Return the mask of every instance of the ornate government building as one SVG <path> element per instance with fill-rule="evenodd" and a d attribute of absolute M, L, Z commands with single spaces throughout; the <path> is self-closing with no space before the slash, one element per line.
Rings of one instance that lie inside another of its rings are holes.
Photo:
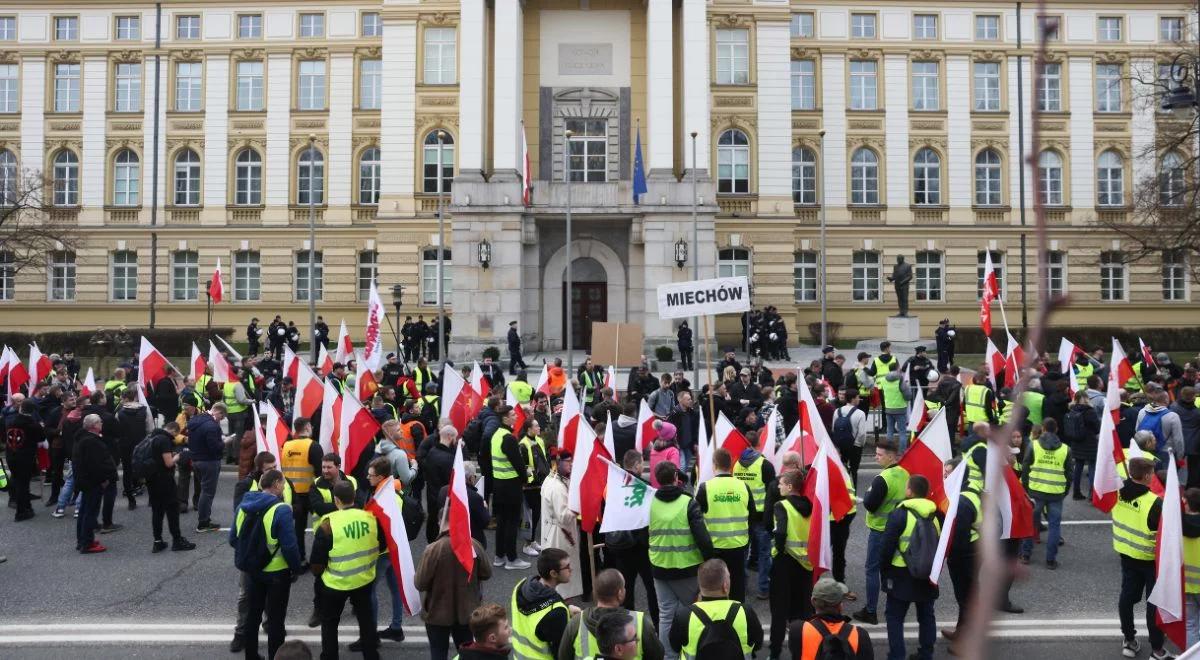
<path fill-rule="evenodd" d="M 1021 297 L 1021 154 L 1036 154 L 1023 177 L 1028 224 L 1036 194 L 1048 207 L 1052 253 L 1048 277 L 1040 282 L 1032 248 L 1025 269 L 1031 301 L 1041 286 L 1069 293 L 1074 303 L 1060 323 L 1163 325 L 1195 322 L 1183 254 L 1126 265 L 1122 239 L 1097 230 L 1097 223 L 1130 215 L 1135 183 L 1175 166 L 1179 154 L 1144 155 L 1168 121 L 1137 74 L 1155 75 L 1195 24 L 1186 4 L 1057 0 L 1040 16 L 1032 5 L 951 0 L 943 3 L 620 0 L 506 0 L 234 3 L 163 0 L 158 24 L 154 3 L 46 0 L 0 4 L 0 185 L 12 188 L 27 173 L 45 173 L 45 212 L 80 227 L 82 248 L 47 253 L 45 268 L 13 274 L 0 253 L 0 311 L 10 328 L 145 325 L 151 287 L 151 234 L 157 233 L 157 315 L 162 326 L 203 325 L 205 282 L 220 258 L 228 301 L 217 308 L 215 323 L 234 326 L 279 313 L 306 326 L 308 297 L 316 296 L 325 319 L 360 326 L 368 282 L 405 286 L 402 314 L 437 315 L 439 249 L 446 261 L 442 276 L 457 350 L 498 343 L 514 319 L 533 347 L 562 348 L 565 300 L 575 301 L 576 342 L 586 346 L 588 319 L 639 323 L 652 347 L 674 337 L 673 325 L 657 318 L 655 287 L 690 277 L 696 259 L 702 276 L 748 274 L 756 306 L 776 305 L 800 339 L 819 314 L 821 217 L 828 223 L 825 268 L 830 320 L 843 323 L 845 336 L 880 336 L 895 302 L 886 278 L 898 254 L 914 264 L 913 307 L 927 334 L 943 316 L 973 326 L 977 313 L 977 278 L 987 250 L 999 268 L 1011 317 Z M 1034 89 L 1030 43 L 1039 24 L 1050 31 L 1049 58 Z M 635 204 L 632 186 L 639 135 L 649 190 Z M 564 292 L 567 203 L 573 222 L 573 286 Z M 737 317 L 719 319 L 723 343 L 738 336 Z M 445 188 L 445 239 L 439 239 L 439 180 Z M 1039 144 L 1031 143 L 1033 106 L 1041 109 Z M 524 204 L 525 144 L 533 190 Z M 309 244 L 309 215 L 315 217 L 316 246 Z"/>

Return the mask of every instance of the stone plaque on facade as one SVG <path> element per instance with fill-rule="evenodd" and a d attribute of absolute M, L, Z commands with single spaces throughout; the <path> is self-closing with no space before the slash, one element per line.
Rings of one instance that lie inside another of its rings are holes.
<path fill-rule="evenodd" d="M 558 51 L 558 75 L 611 75 L 613 71 L 613 44 L 559 44 Z"/>

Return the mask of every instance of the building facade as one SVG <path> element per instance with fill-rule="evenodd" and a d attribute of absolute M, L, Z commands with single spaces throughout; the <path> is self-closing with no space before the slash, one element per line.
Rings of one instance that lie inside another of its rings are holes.
<path fill-rule="evenodd" d="M 151 292 L 151 233 L 157 236 L 156 312 L 161 326 L 196 326 L 204 321 L 205 282 L 220 258 L 229 302 L 216 309 L 216 324 L 240 326 L 252 315 L 303 319 L 310 294 L 328 321 L 344 315 L 357 327 L 369 282 L 405 286 L 402 314 L 437 315 L 439 273 L 458 353 L 499 342 L 514 319 L 533 348 L 562 348 L 566 303 L 574 305 L 574 344 L 587 347 L 588 320 L 642 324 L 648 347 L 672 343 L 674 324 L 656 318 L 655 287 L 660 283 L 719 275 L 750 275 L 756 306 L 776 305 L 802 341 L 817 316 L 824 275 L 830 320 L 843 324 L 842 336 L 880 336 L 896 301 L 886 278 L 897 255 L 915 264 L 910 306 L 927 333 L 943 316 L 971 326 L 977 317 L 979 271 L 988 252 L 999 270 L 1010 317 L 1041 288 L 1070 294 L 1073 304 L 1057 322 L 1080 325 L 1173 325 L 1193 320 L 1185 254 L 1125 264 L 1122 240 L 1096 224 L 1129 217 L 1137 184 L 1160 173 L 1184 181 L 1173 154 L 1146 155 L 1170 119 L 1157 111 L 1151 82 L 1196 26 L 1187 6 L 1172 3 L 1052 2 L 1043 16 L 1011 4 L 958 1 L 913 6 L 903 3 L 496 0 L 271 2 L 252 8 L 218 2 L 164 1 L 158 23 L 153 3 L 0 3 L 0 184 L 13 190 L 29 174 L 45 175 L 45 213 L 80 227 L 81 249 L 50 251 L 44 269 L 12 273 L 0 257 L 0 311 L 14 328 L 145 325 Z M 1039 280 L 1031 233 L 1022 285 L 1022 188 L 1030 226 L 1034 195 L 1048 207 L 1051 252 L 1047 278 Z M 1041 29 L 1049 35 L 1049 55 L 1034 87 L 1031 39 Z M 649 190 L 633 202 L 634 159 L 639 143 Z M 567 209 L 572 222 L 571 289 L 565 290 Z M 717 319 L 722 342 L 737 341 L 737 317 Z M 1039 108 L 1038 144 L 1033 144 L 1033 107 Z M 828 228 L 823 256 L 819 236 L 822 217 Z M 308 241 L 310 216 L 315 220 L 316 248 Z"/>

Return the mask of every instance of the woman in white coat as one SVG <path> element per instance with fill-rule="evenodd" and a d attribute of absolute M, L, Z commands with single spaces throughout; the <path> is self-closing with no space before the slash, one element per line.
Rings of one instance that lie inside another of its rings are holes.
<path fill-rule="evenodd" d="M 541 491 L 541 523 L 540 544 L 543 549 L 554 547 L 566 551 L 570 557 L 579 556 L 576 515 L 568 509 L 568 485 L 571 472 L 572 459 L 569 453 L 563 452 L 558 455 L 555 468 L 543 483 Z M 583 592 L 582 577 L 579 571 L 572 571 L 569 582 L 557 585 L 556 590 L 565 599 L 581 596 Z"/>

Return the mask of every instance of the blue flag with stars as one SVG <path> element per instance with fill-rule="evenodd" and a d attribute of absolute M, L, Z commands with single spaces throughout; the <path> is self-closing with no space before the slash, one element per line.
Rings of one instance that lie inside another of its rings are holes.
<path fill-rule="evenodd" d="M 633 185 L 633 201 L 635 205 L 640 203 L 640 196 L 646 193 L 648 189 L 646 181 L 639 128 L 637 132 L 635 153 L 634 160 Z"/>

